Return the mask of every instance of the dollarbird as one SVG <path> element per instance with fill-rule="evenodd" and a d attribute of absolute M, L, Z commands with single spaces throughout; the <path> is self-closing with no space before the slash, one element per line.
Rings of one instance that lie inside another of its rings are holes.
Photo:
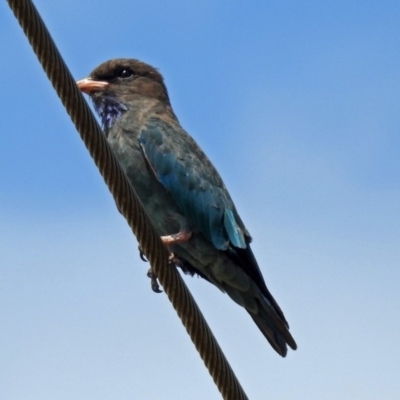
<path fill-rule="evenodd" d="M 88 77 L 77 82 L 79 89 L 91 97 L 94 107 L 100 118 L 105 136 L 162 240 L 173 256 L 174 261 L 187 273 L 197 274 L 212 283 L 246 310 L 275 351 L 283 357 L 287 355 L 287 345 L 294 350 L 298 347 L 289 330 L 289 326 L 281 309 L 268 289 L 250 246 L 251 237 L 239 215 L 224 183 L 214 166 L 196 142 L 181 126 L 172 108 L 163 77 L 155 68 L 141 61 L 132 59 L 113 59 L 102 64 L 93 70 Z"/>

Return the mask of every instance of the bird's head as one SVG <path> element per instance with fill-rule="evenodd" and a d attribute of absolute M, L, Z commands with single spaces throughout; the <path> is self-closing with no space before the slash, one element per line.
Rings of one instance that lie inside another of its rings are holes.
<path fill-rule="evenodd" d="M 161 102 L 170 107 L 168 93 L 161 74 L 153 67 L 138 60 L 130 59 L 114 59 L 106 62 L 94 69 L 87 78 L 78 81 L 77 85 L 80 90 L 90 96 L 93 101 L 96 111 L 101 118 L 103 126 L 106 130 L 110 129 L 114 123 L 124 112 L 133 107 L 141 101 L 152 101 Z"/>

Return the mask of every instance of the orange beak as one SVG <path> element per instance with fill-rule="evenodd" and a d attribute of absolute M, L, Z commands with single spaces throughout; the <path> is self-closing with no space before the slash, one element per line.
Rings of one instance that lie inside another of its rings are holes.
<path fill-rule="evenodd" d="M 78 87 L 82 92 L 90 95 L 92 93 L 96 91 L 104 90 L 109 84 L 108 82 L 100 81 L 96 81 L 89 78 L 85 78 L 78 81 L 76 83 Z"/>

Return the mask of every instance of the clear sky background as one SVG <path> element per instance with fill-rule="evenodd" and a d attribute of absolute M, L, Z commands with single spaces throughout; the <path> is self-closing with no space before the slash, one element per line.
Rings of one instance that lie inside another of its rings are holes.
<path fill-rule="evenodd" d="M 197 278 L 185 278 L 250 399 L 400 399 L 400 267 L 400 3 L 396 1 L 186 1 L 59 1 L 37 0 L 37 6 L 75 78 L 83 78 L 102 61 L 117 57 L 138 58 L 158 67 L 164 75 L 175 111 L 184 127 L 196 138 L 220 171 L 253 238 L 253 248 L 270 289 L 284 311 L 300 348 L 282 360 L 270 347 L 244 310 L 207 282 Z M 5 400 L 220 399 L 220 395 L 165 295 L 152 293 L 146 273 L 148 266 L 138 258 L 137 244 L 34 55 L 6 2 L 0 8 L 0 85 L 0 398 Z"/>

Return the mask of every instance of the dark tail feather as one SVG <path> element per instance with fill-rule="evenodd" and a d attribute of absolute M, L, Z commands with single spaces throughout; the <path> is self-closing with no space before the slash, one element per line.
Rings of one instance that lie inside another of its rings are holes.
<path fill-rule="evenodd" d="M 258 314 L 248 311 L 253 320 L 275 351 L 283 357 L 285 357 L 287 353 L 287 345 L 294 350 L 297 350 L 297 345 L 289 331 L 287 323 L 283 320 L 271 309 L 267 311 L 266 308 L 270 306 L 266 304 L 265 307 L 259 305 L 259 309 Z"/>

